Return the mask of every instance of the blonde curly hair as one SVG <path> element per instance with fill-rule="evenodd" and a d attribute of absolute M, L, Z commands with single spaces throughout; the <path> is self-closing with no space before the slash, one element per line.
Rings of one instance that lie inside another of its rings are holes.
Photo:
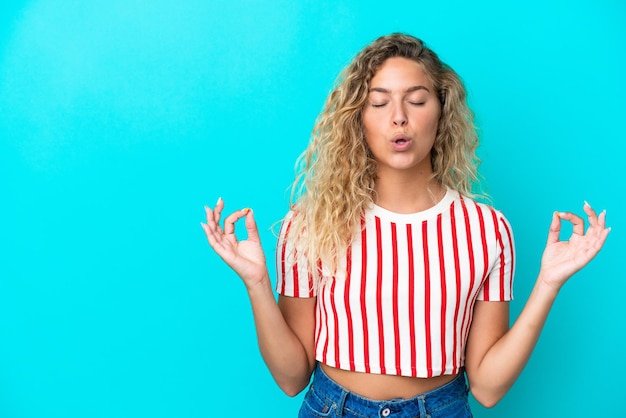
<path fill-rule="evenodd" d="M 476 155 L 478 143 L 473 114 L 466 103 L 466 91 L 459 76 L 419 39 L 406 34 L 395 33 L 380 37 L 364 48 L 340 74 L 313 129 L 311 141 L 296 163 L 296 177 L 291 189 L 291 202 L 294 215 L 289 228 L 289 239 L 293 241 L 300 255 L 304 254 L 309 270 L 316 278 L 332 275 L 359 228 L 363 212 L 373 204 L 377 169 L 376 162 L 365 140 L 362 113 L 367 102 L 370 82 L 382 64 L 390 57 L 403 57 L 421 64 L 433 85 L 441 104 L 441 113 L 436 138 L 431 152 L 432 176 L 438 183 L 473 197 L 472 187 L 477 181 L 477 167 L 480 161 Z"/>

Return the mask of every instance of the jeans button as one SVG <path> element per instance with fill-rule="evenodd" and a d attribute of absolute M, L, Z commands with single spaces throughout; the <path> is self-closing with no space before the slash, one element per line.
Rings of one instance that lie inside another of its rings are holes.
<path fill-rule="evenodd" d="M 386 408 L 381 411 L 382 416 L 385 417 L 389 416 L 391 412 L 389 408 Z"/>

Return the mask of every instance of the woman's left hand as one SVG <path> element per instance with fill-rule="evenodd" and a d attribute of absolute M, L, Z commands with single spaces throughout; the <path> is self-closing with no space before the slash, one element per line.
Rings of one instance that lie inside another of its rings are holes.
<path fill-rule="evenodd" d="M 592 260 L 602 247 L 610 231 L 606 226 L 606 211 L 601 212 L 599 217 L 586 201 L 583 208 L 588 217 L 589 225 L 585 233 L 585 221 L 580 217 L 570 212 L 554 212 L 546 246 L 542 258 L 540 275 L 545 283 L 558 289 L 575 273 L 581 269 Z M 573 223 L 573 232 L 568 241 L 561 241 L 559 237 L 562 219 Z"/>

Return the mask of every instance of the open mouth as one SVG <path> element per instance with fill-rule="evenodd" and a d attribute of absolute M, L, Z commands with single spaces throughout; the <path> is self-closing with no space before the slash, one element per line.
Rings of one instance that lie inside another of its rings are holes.
<path fill-rule="evenodd" d="M 408 146 L 411 141 L 411 139 L 405 135 L 399 134 L 393 137 L 391 142 L 397 147 L 404 147 Z"/>

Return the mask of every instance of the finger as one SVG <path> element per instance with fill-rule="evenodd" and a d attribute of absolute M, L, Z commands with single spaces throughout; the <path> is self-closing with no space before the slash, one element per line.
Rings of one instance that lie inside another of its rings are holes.
<path fill-rule="evenodd" d="M 204 207 L 206 216 L 206 222 L 208 225 L 215 224 L 214 214 L 210 207 L 206 206 Z"/>
<path fill-rule="evenodd" d="M 603 210 L 598 217 L 598 224 L 602 229 L 606 228 L 606 210 Z"/>
<path fill-rule="evenodd" d="M 612 228 L 605 228 L 592 238 L 591 244 L 591 248 L 593 252 L 591 256 L 592 259 L 599 251 L 600 251 L 604 244 L 606 240 L 611 229 Z"/>
<path fill-rule="evenodd" d="M 219 197 L 216 203 L 215 210 L 214 209 L 215 217 L 215 221 L 218 225 L 219 223 L 221 218 L 221 214 L 224 207 L 224 203 L 221 197 Z"/>
<path fill-rule="evenodd" d="M 260 239 L 256 222 L 254 218 L 253 211 L 247 207 L 244 211 L 246 211 L 246 217 L 245 222 L 248 238 L 253 241 L 260 242 Z"/>
<path fill-rule="evenodd" d="M 213 248 L 215 240 L 214 234 L 210 227 L 206 224 L 201 222 L 201 226 L 204 231 L 206 236 L 209 243 Z"/>
<path fill-rule="evenodd" d="M 572 213 L 568 212 L 560 212 L 559 217 L 568 221 L 572 223 L 573 227 L 573 233 L 577 235 L 584 235 L 584 220 L 580 217 Z"/>
<path fill-rule="evenodd" d="M 202 227 L 204 231 L 209 244 L 215 251 L 218 251 L 218 247 L 222 247 L 220 236 L 221 238 L 221 235 L 217 235 L 215 232 L 214 228 L 204 223 L 201 223 L 201 227 Z"/>
<path fill-rule="evenodd" d="M 207 238 L 210 238 L 209 234 L 212 236 L 214 241 L 219 240 L 222 234 L 222 230 L 215 220 L 215 215 L 209 206 L 205 206 L 206 219 L 206 223 L 201 223 L 203 229 L 207 235 Z"/>
<path fill-rule="evenodd" d="M 584 203 L 583 209 L 584 211 L 588 216 L 590 226 L 596 226 L 598 223 L 598 219 L 597 215 L 595 211 L 586 200 Z"/>
<path fill-rule="evenodd" d="M 213 210 L 212 211 L 210 207 L 206 206 L 205 207 L 206 219 L 206 223 L 208 226 L 214 233 L 221 232 L 221 229 L 215 218 L 215 214 Z"/>
<path fill-rule="evenodd" d="M 610 226 L 609 228 L 605 228 L 602 232 L 600 236 L 601 241 L 601 245 L 603 245 L 607 238 L 609 233 L 610 233 L 611 230 Z"/>
<path fill-rule="evenodd" d="M 247 210 L 243 209 L 234 212 L 230 215 L 224 220 L 224 233 L 228 235 L 229 234 L 234 234 L 235 224 L 239 219 L 243 218 L 247 214 Z"/>
<path fill-rule="evenodd" d="M 553 214 L 548 236 L 547 244 L 550 244 L 559 242 L 560 231 L 561 227 L 561 221 L 559 216 L 557 212 L 553 212 Z"/>

